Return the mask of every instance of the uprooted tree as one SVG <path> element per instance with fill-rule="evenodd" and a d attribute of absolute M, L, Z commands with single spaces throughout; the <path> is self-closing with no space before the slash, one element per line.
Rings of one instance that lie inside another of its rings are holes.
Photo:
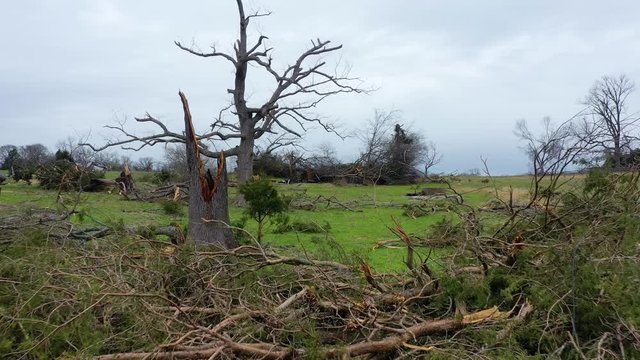
<path fill-rule="evenodd" d="M 239 16 L 239 36 L 234 45 L 232 53 L 222 52 L 213 45 L 210 52 L 203 52 L 194 47 L 186 47 L 180 42 L 175 43 L 179 48 L 199 57 L 208 58 L 221 58 L 228 61 L 235 69 L 234 86 L 226 91 L 232 96 L 231 104 L 221 111 L 208 132 L 195 137 L 198 141 L 211 140 L 236 141 L 236 145 L 222 152 L 211 151 L 205 148 L 200 148 L 200 153 L 206 157 L 217 158 L 223 154 L 226 158 L 233 156 L 237 157 L 237 169 L 238 181 L 241 185 L 248 181 L 253 173 L 253 162 L 255 142 L 266 134 L 280 133 L 289 135 L 295 138 L 303 135 L 310 126 L 317 125 L 328 132 L 337 133 L 335 125 L 322 119 L 313 111 L 319 104 L 330 96 L 342 93 L 360 93 L 366 91 L 358 87 L 360 80 L 349 77 L 348 71 L 331 73 L 324 70 L 326 63 L 322 56 L 338 51 L 343 45 L 332 46 L 330 41 L 317 39 L 311 41 L 311 46 L 299 55 L 292 64 L 279 71 L 273 62 L 271 56 L 272 48 L 265 46 L 266 36 L 261 36 L 251 43 L 247 31 L 251 19 L 269 15 L 269 13 L 258 13 L 246 14 L 242 0 L 236 0 Z M 148 114 L 144 117 L 135 119 L 139 122 L 150 122 L 159 127 L 160 132 L 146 137 L 139 137 L 129 132 L 122 125 L 106 127 L 120 132 L 124 139 L 110 142 L 96 150 L 100 150 L 115 146 L 122 146 L 126 149 L 130 143 L 140 143 L 136 149 L 161 143 L 185 142 L 187 138 L 184 134 L 171 131 L 159 120 Z M 249 105 L 246 94 L 247 84 L 247 72 L 250 65 L 265 72 L 274 82 L 274 86 L 268 97 L 254 105 Z M 286 143 L 291 139 L 287 137 L 277 137 L 278 141 Z M 225 120 L 230 113 L 234 120 Z"/>

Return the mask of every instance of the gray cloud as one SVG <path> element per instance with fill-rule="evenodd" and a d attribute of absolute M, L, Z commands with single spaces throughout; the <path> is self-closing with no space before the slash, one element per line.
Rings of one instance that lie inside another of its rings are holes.
<path fill-rule="evenodd" d="M 514 173 L 527 171 L 526 161 L 512 132 L 515 121 L 524 117 L 533 123 L 547 115 L 560 122 L 580 110 L 579 101 L 596 79 L 605 74 L 625 73 L 640 82 L 640 28 L 635 17 L 640 7 L 635 1 L 501 1 L 482 2 L 470 0 L 452 2 L 410 1 L 248 1 L 247 8 L 273 11 L 272 16 L 253 22 L 254 35 L 265 33 L 275 47 L 274 60 L 283 67 L 308 45 L 309 39 L 320 37 L 345 45 L 343 52 L 326 60 L 353 67 L 351 72 L 379 90 L 369 95 L 347 96 L 330 100 L 318 110 L 327 118 L 341 122 L 346 130 L 360 129 L 376 108 L 402 110 L 404 120 L 437 144 L 446 158 L 436 171 L 464 170 L 481 166 L 479 156 L 485 156 L 496 173 Z M 190 56 L 174 47 L 173 40 L 197 44 L 204 49 L 213 44 L 228 51 L 237 32 L 235 3 L 231 0 L 180 2 L 97 0 L 92 2 L 27 0 L 3 4 L 0 20 L 0 45 L 4 50 L 0 62 L 0 143 L 22 144 L 40 142 L 50 146 L 69 135 L 92 132 L 96 142 L 102 141 L 104 124 L 150 112 L 179 129 L 181 116 L 176 90 L 181 89 L 188 93 L 198 125 L 202 130 L 229 100 L 226 90 L 232 84 L 233 70 L 224 62 Z M 316 131 L 309 139 L 309 148 L 326 141 L 334 142 L 345 159 L 355 157 L 358 148 L 354 140 L 345 141 Z M 271 88 L 266 77 L 258 77 L 250 86 L 252 99 L 258 100 Z M 631 107 L 638 110 L 638 94 L 633 95 Z M 130 123 L 135 132 L 147 131 Z M 149 153 L 159 155 L 160 149 Z"/>

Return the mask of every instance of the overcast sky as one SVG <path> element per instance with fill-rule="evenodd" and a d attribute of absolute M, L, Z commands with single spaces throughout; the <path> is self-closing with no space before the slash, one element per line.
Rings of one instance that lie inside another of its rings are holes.
<path fill-rule="evenodd" d="M 339 60 L 368 86 L 379 89 L 369 95 L 345 95 L 327 102 L 319 110 L 325 118 L 341 122 L 345 132 L 361 129 L 376 109 L 400 109 L 404 121 L 437 145 L 445 157 L 435 171 L 461 171 L 482 167 L 480 156 L 486 157 L 495 174 L 525 173 L 529 167 L 512 132 L 516 121 L 523 118 L 536 125 L 545 115 L 560 123 L 582 109 L 580 102 L 596 79 L 604 75 L 625 73 L 636 82 L 640 81 L 640 1 L 542 0 L 519 1 L 329 0 L 319 1 L 247 0 L 246 10 L 270 10 L 273 15 L 252 22 L 251 35 L 267 34 L 276 65 L 283 67 L 309 46 L 309 39 L 321 38 L 345 45 L 342 52 L 326 59 L 331 66 Z M 176 132 L 182 128 L 178 89 L 188 94 L 197 128 L 204 130 L 229 99 L 226 89 L 233 87 L 233 69 L 223 60 L 191 56 L 175 47 L 173 40 L 198 44 L 204 51 L 214 42 L 219 50 L 229 50 L 237 32 L 237 13 L 234 0 L 185 1 L 117 0 L 24 0 L 3 2 L 0 12 L 0 144 L 42 143 L 52 148 L 66 136 L 83 136 L 91 132 L 92 142 L 103 143 L 110 134 L 101 127 L 126 118 L 138 134 L 145 134 L 145 127 L 138 127 L 130 120 L 147 112 L 166 121 Z M 305 143 L 310 151 L 325 140 L 334 143 L 344 161 L 357 157 L 358 142 L 316 132 Z M 250 85 L 250 100 L 258 101 L 271 84 L 258 77 Z M 640 110 L 640 92 L 635 92 L 629 102 L 632 110 Z M 161 148 L 143 154 L 161 157 Z"/>

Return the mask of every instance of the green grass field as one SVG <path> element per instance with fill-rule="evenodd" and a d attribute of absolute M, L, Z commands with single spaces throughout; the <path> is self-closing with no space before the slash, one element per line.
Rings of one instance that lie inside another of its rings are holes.
<path fill-rule="evenodd" d="M 276 184 L 278 191 L 283 195 L 295 197 L 304 195 L 306 199 L 315 199 L 319 196 L 331 198 L 348 205 L 351 210 L 338 207 L 327 208 L 322 201 L 318 202 L 315 211 L 293 210 L 289 212 L 290 221 L 313 222 L 323 226 L 328 223 L 331 229 L 326 233 L 311 234 L 294 232 L 274 233 L 274 225 L 267 222 L 263 243 L 269 246 L 311 253 L 318 257 L 351 261 L 363 258 L 379 272 L 396 271 L 404 268 L 403 262 L 406 250 L 402 248 L 373 248 L 377 242 L 396 238 L 389 228 L 395 227 L 396 221 L 408 232 L 418 238 L 428 237 L 432 226 L 443 219 L 454 217 L 446 211 L 439 211 L 425 216 L 414 218 L 403 215 L 403 205 L 413 201 L 406 195 L 424 187 L 446 187 L 442 184 L 377 186 L 366 186 L 322 184 Z M 169 215 L 164 211 L 161 203 L 127 200 L 115 192 L 97 193 L 83 193 L 78 208 L 80 215 L 74 215 L 73 221 L 80 226 L 90 226 L 98 223 L 143 226 L 162 226 L 176 222 L 187 225 L 185 205 L 181 215 Z M 466 204 L 479 206 L 498 196 L 505 197 L 511 186 L 517 197 L 527 197 L 531 178 L 525 176 L 503 177 L 480 177 L 457 177 L 452 184 L 463 196 Z M 76 199 L 74 193 L 60 193 L 41 189 L 35 184 L 9 182 L 3 186 L 0 196 L 0 204 L 24 208 L 61 209 L 60 203 L 73 204 Z M 417 253 L 423 257 L 437 258 L 445 249 L 434 249 L 420 248 Z M 243 217 L 242 209 L 232 206 L 230 212 L 232 222 Z M 256 234 L 257 224 L 250 220 L 245 227 L 252 234 Z M 149 174 L 135 173 L 134 177 L 139 181 Z M 109 172 L 106 177 L 111 180 L 117 176 L 117 172 Z M 230 198 L 234 198 L 236 189 L 230 188 Z"/>

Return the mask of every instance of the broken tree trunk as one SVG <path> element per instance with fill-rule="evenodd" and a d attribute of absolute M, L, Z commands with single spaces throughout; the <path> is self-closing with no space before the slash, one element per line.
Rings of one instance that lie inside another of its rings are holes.
<path fill-rule="evenodd" d="M 183 107 L 185 119 L 186 145 L 186 150 L 189 178 L 189 225 L 187 238 L 197 244 L 207 244 L 216 245 L 226 248 L 232 248 L 237 246 L 229 225 L 229 221 L 226 162 L 222 152 L 220 153 L 215 179 L 212 175 L 210 170 L 205 170 L 204 165 L 200 158 L 199 144 L 194 130 L 187 98 L 183 93 L 179 92 Z"/>

